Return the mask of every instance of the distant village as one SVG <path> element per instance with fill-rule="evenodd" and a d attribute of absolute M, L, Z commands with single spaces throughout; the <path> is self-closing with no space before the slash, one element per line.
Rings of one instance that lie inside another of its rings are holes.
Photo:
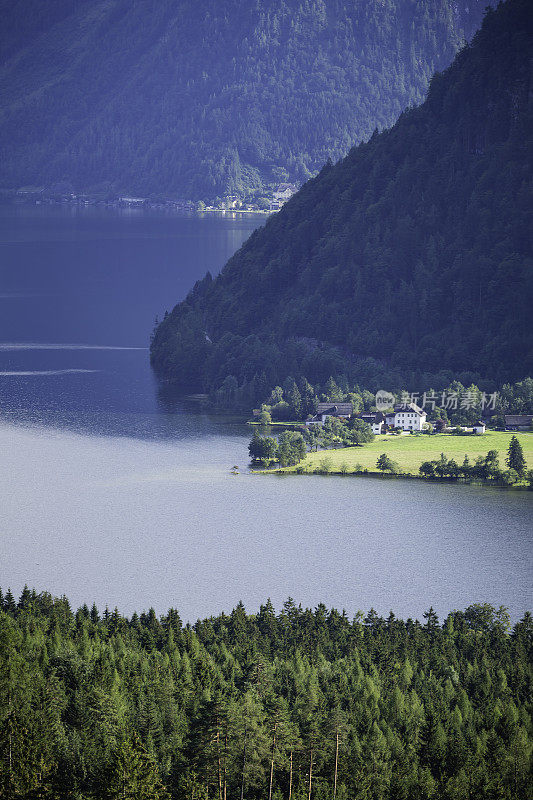
<path fill-rule="evenodd" d="M 477 420 L 471 426 L 453 426 L 447 427 L 442 419 L 428 419 L 427 413 L 415 403 L 404 405 L 397 405 L 386 411 L 365 412 L 354 415 L 353 403 L 327 401 L 318 403 L 315 415 L 311 415 L 301 423 L 308 427 L 323 426 L 330 419 L 348 420 L 354 417 L 363 421 L 368 424 L 374 435 L 378 435 L 393 431 L 409 433 L 432 432 L 448 432 L 460 430 L 465 433 L 484 434 L 487 426 L 487 421 L 482 419 Z M 506 430 L 513 431 L 529 431 L 533 429 L 533 415 L 525 414 L 519 415 L 513 414 L 504 416 Z M 260 417 L 261 409 L 254 409 L 254 417 Z"/>
<path fill-rule="evenodd" d="M 110 208 L 137 209 L 146 208 L 196 213 L 224 213 L 235 214 L 258 213 L 276 213 L 300 188 L 294 183 L 278 183 L 253 194 L 241 197 L 237 195 L 228 195 L 210 200 L 194 200 L 166 197 L 157 198 L 127 195 L 110 196 L 106 194 L 87 194 L 74 192 L 69 184 L 65 183 L 48 189 L 41 187 L 22 187 L 16 190 L 2 192 L 3 198 L 12 200 L 19 203 L 54 205 L 61 204 L 83 206 L 104 206 Z"/>
<path fill-rule="evenodd" d="M 361 413 L 357 417 L 368 424 L 375 435 L 382 434 L 392 430 L 408 432 L 418 432 L 438 430 L 444 430 L 444 426 L 440 426 L 441 420 L 428 420 L 426 412 L 413 402 L 407 405 L 398 405 L 389 411 Z M 323 425 L 328 418 L 337 417 L 343 419 L 350 419 L 353 415 L 352 403 L 343 403 L 333 404 L 325 402 L 318 404 L 316 415 L 305 421 L 307 426 L 318 425 Z M 485 421 L 479 420 L 473 425 L 462 430 L 483 434 L 486 429 Z"/>

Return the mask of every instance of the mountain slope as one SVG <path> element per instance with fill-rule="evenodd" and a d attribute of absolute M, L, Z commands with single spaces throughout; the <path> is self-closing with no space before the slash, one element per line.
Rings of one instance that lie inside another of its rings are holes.
<path fill-rule="evenodd" d="M 528 0 L 509 0 L 487 15 L 481 30 L 445 73 L 434 76 L 426 102 L 419 108 L 404 113 L 392 129 L 353 149 L 343 161 L 323 169 L 261 231 L 256 231 L 213 282 L 208 275 L 157 329 L 152 348 L 153 364 L 165 376 L 213 389 L 231 374 L 241 383 L 264 373 L 269 384 L 303 373 L 311 382 L 344 372 L 368 378 L 370 361 L 375 374 L 395 373 L 400 379 L 417 371 L 453 374 L 465 369 L 498 381 L 520 378 L 533 371 L 531 311 L 533 304 L 533 261 L 531 249 L 532 65 L 532 17 Z"/>
<path fill-rule="evenodd" d="M 404 107 L 421 101 L 433 70 L 448 66 L 464 37 L 469 38 L 478 27 L 486 0 L 391 0 L 361 4 L 342 0 L 257 0 L 250 2 L 203 0 L 55 0 L 0 0 L 2 27 L 0 41 L 0 188 L 69 182 L 74 190 L 115 191 L 147 194 L 168 193 L 190 199 L 259 189 L 271 182 L 306 180 L 330 157 L 337 159 L 378 127 L 390 125 Z"/>

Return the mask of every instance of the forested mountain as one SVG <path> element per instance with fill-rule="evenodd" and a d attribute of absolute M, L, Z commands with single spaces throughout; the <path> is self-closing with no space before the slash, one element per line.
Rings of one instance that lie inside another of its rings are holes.
<path fill-rule="evenodd" d="M 510 632 L 507 612 L 482 604 L 449 614 L 442 624 L 431 608 L 422 622 L 379 616 L 375 611 L 351 617 L 322 605 L 306 610 L 289 599 L 277 615 L 269 601 L 255 614 L 247 614 L 241 603 L 230 613 L 183 626 L 176 609 L 159 619 L 153 610 L 130 618 L 84 606 L 73 614 L 67 600 L 25 590 L 17 604 L 10 591 L 0 598 L 0 793 L 4 800 L 43 798 L 54 800 L 238 800 L 332 800 L 523 800 L 531 795 L 533 622 L 529 612 Z"/>
<path fill-rule="evenodd" d="M 354 143 L 368 137 L 376 127 L 389 126 L 406 106 L 422 101 L 431 74 L 449 65 L 464 37 L 470 38 L 478 26 L 487 0 L 395 0 L 360 2 L 345 0 L 51 0 L 0 0 L 0 188 L 26 185 L 71 187 L 76 191 L 160 194 L 196 199 L 258 190 L 275 181 L 304 181 L 330 158 L 342 157 Z"/>
<path fill-rule="evenodd" d="M 356 147 L 336 166 L 328 165 L 242 246 L 214 281 L 209 274 L 156 330 L 152 346 L 153 364 L 168 379 L 214 390 L 227 380 L 250 387 L 280 384 L 289 376 L 322 383 L 330 376 L 348 375 L 369 388 L 384 380 L 395 390 L 447 382 L 462 371 L 501 383 L 533 373 L 533 287 L 531 170 L 533 119 L 531 74 L 533 17 L 529 0 L 509 0 L 487 14 L 481 30 L 444 73 L 434 75 L 425 104 L 404 113 L 393 128 Z"/>

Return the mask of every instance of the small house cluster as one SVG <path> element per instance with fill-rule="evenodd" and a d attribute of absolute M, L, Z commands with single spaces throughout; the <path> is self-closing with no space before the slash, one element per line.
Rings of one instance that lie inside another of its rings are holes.
<path fill-rule="evenodd" d="M 368 424 L 375 435 L 383 433 L 387 430 L 395 428 L 409 432 L 414 431 L 422 431 L 427 420 L 426 412 L 415 404 L 412 403 L 408 405 L 395 406 L 393 410 L 384 413 L 379 411 L 360 414 L 358 417 Z M 353 407 L 351 403 L 338 402 L 340 403 L 324 402 L 318 404 L 317 413 L 306 421 L 306 426 L 323 425 L 328 418 L 334 417 L 345 419 L 352 417 L 353 413 Z"/>
<path fill-rule="evenodd" d="M 486 433 L 486 424 L 484 420 L 480 419 L 469 425 L 454 425 L 450 427 L 444 427 L 443 421 L 439 419 L 428 419 L 425 410 L 414 403 L 406 405 L 396 405 L 393 409 L 386 411 L 365 412 L 355 415 L 359 419 L 367 423 L 375 435 L 383 434 L 390 430 L 403 431 L 409 433 L 435 429 L 439 431 L 449 432 L 462 431 L 466 433 L 481 434 Z M 316 413 L 305 420 L 306 427 L 323 426 L 330 417 L 346 421 L 354 416 L 353 404 L 349 402 L 326 401 L 318 403 Z M 511 415 L 505 415 L 505 429 L 511 431 L 528 431 L 533 430 L 533 414 Z M 259 417 L 261 409 L 253 409 L 254 417 Z"/>
<path fill-rule="evenodd" d="M 317 413 L 306 421 L 306 426 L 323 425 L 328 418 L 335 417 L 343 419 L 349 419 L 353 414 L 353 407 L 351 403 L 347 402 L 331 403 L 333 402 L 320 402 L 317 407 Z"/>
<path fill-rule="evenodd" d="M 276 188 L 273 193 L 270 203 L 270 210 L 272 211 L 279 210 L 284 204 L 298 190 L 296 184 L 286 183 L 281 183 Z"/>

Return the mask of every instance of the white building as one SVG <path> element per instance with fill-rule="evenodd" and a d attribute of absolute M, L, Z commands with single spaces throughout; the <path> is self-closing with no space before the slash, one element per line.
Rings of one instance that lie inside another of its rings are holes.
<path fill-rule="evenodd" d="M 278 185 L 276 189 L 273 193 L 273 199 L 276 201 L 281 201 L 285 202 L 297 191 L 297 187 L 293 184 L 287 183 L 283 183 Z"/>
<path fill-rule="evenodd" d="M 485 423 L 481 421 L 477 421 L 472 427 L 472 429 L 473 433 L 478 434 L 484 434 L 486 429 Z"/>
<path fill-rule="evenodd" d="M 146 202 L 146 198 L 125 196 L 119 198 L 119 202 L 123 205 L 133 207 L 142 205 Z"/>
<path fill-rule="evenodd" d="M 370 426 L 372 431 L 374 435 L 378 435 L 383 433 L 385 428 L 385 415 L 381 412 L 376 412 L 372 413 L 361 413 L 360 418 Z"/>
<path fill-rule="evenodd" d="M 412 402 L 411 404 L 404 406 L 395 406 L 394 410 L 386 414 L 386 424 L 391 427 L 400 428 L 405 431 L 422 431 L 427 418 L 427 413 Z"/>

